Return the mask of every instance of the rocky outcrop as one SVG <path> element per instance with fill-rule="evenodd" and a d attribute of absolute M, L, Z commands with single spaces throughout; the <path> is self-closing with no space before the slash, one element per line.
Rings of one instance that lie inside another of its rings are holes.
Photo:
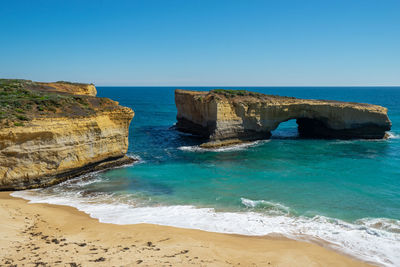
<path fill-rule="evenodd" d="M 58 92 L 62 92 L 77 95 L 81 95 L 96 96 L 97 92 L 96 88 L 93 84 L 73 83 L 60 81 L 58 82 L 52 82 L 48 83 L 38 82 L 36 84 L 40 85 L 42 90 Z"/>
<path fill-rule="evenodd" d="M 182 90 L 175 90 L 175 100 L 178 113 L 176 128 L 181 131 L 203 136 L 209 141 L 201 146 L 206 147 L 214 147 L 255 140 L 266 139 L 271 136 L 271 131 L 275 130 L 281 122 L 296 119 L 300 136 L 313 138 L 362 139 L 380 139 L 385 137 L 385 133 L 391 129 L 391 123 L 387 115 L 387 109 L 383 107 L 369 104 L 322 100 L 299 99 L 292 97 L 285 97 L 234 90 L 213 90 L 209 92 L 202 92 Z"/>
<path fill-rule="evenodd" d="M 29 113 L 25 111 L 26 120 L 10 123 L 15 117 L 6 118 L 0 129 L 0 190 L 13 190 L 42 187 L 52 185 L 73 177 L 95 170 L 100 170 L 123 164 L 132 163 L 133 159 L 127 157 L 129 125 L 135 113 L 130 108 L 119 106 L 117 102 L 104 98 L 99 98 L 91 96 L 79 97 L 62 94 L 59 99 L 54 93 L 36 96 L 37 95 L 24 93 L 33 99 L 31 105 Z M 43 98 L 61 102 L 51 105 L 38 101 Z M 82 91 L 69 93 L 77 93 L 81 95 Z"/>

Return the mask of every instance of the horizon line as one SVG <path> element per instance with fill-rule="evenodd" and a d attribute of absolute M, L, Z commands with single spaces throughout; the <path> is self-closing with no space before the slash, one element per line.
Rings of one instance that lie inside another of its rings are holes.
<path fill-rule="evenodd" d="M 220 85 L 216 86 L 210 85 L 101 85 L 93 84 L 97 87 L 208 87 L 212 88 L 225 87 L 400 87 L 400 85 L 231 85 L 233 86 L 227 85 Z"/>

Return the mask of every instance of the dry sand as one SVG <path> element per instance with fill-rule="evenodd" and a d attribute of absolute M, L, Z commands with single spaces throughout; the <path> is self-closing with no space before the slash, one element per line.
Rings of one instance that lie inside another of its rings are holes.
<path fill-rule="evenodd" d="M 281 238 L 265 237 L 254 237 L 214 233 L 202 231 L 146 224 L 134 225 L 118 225 L 101 223 L 72 207 L 43 204 L 28 204 L 25 200 L 11 197 L 9 192 L 0 192 L 0 266 L 131 266 L 135 265 L 144 266 L 252 266 L 370 266 L 364 263 L 314 244 Z"/>

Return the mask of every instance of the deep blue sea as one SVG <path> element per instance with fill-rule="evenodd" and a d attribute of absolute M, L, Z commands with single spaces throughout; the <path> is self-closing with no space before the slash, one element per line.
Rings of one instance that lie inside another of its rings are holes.
<path fill-rule="evenodd" d="M 36 202 L 43 202 L 75 206 L 101 221 L 120 224 L 151 223 L 220 232 L 252 235 L 281 234 L 292 238 L 311 241 L 324 240 L 333 248 L 362 259 L 388 266 L 400 266 L 400 87 L 264 87 L 238 88 L 269 94 L 314 99 L 327 99 L 376 104 L 387 107 L 393 125 L 389 140 L 306 140 L 297 138 L 297 128 L 294 120 L 282 123 L 269 140 L 212 151 L 198 148 L 201 141 L 195 137 L 170 129 L 176 121 L 176 110 L 174 100 L 174 87 L 98 87 L 98 96 L 111 98 L 136 111 L 130 129 L 128 154 L 139 159 L 138 163 L 104 172 L 91 174 L 50 188 L 13 193 Z M 204 90 L 214 89 L 209 87 L 180 87 L 181 89 Z"/>

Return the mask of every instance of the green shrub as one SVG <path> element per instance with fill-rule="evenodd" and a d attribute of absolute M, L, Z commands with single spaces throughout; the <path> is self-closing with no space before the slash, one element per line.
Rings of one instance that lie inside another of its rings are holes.
<path fill-rule="evenodd" d="M 62 93 L 47 91 L 47 87 L 40 84 L 28 80 L 8 79 L 0 79 L 0 118 L 2 118 L 0 126 L 5 125 L 9 122 L 11 126 L 15 123 L 19 124 L 23 121 L 27 121 L 31 118 L 39 115 L 44 116 L 49 115 L 54 117 L 54 113 L 67 114 L 76 114 L 83 115 L 87 114 L 93 110 L 87 96 L 79 96 Z M 77 83 L 69 83 L 72 84 L 79 84 Z"/>
<path fill-rule="evenodd" d="M 20 115 L 18 114 L 14 116 L 16 117 L 16 118 L 20 120 L 27 121 L 29 121 L 29 118 L 23 115 Z"/>
<path fill-rule="evenodd" d="M 220 94 L 221 94 L 227 97 L 242 96 L 261 96 L 264 94 L 253 92 L 251 92 L 246 90 L 242 90 L 224 89 L 215 89 L 210 91 L 213 93 Z"/>

